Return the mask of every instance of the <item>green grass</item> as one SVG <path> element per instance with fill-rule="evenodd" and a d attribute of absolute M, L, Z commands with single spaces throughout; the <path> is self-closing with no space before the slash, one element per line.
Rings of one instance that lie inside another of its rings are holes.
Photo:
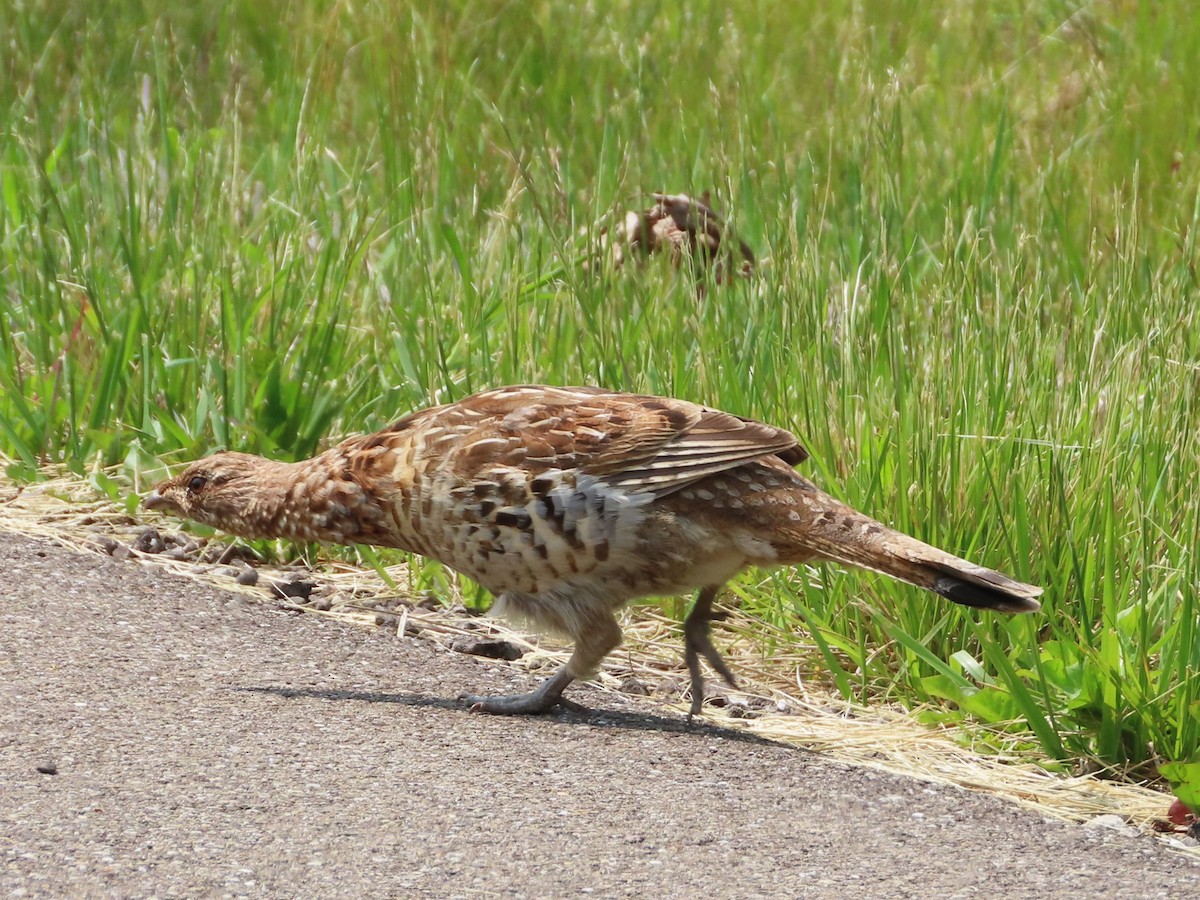
<path fill-rule="evenodd" d="M 53 458 L 82 471 L 94 463 L 188 458 L 222 445 L 294 458 L 427 403 L 507 382 L 589 383 L 683 396 L 794 428 L 814 454 L 809 470 L 834 493 L 912 533 L 1047 588 L 1044 614 L 1016 619 L 972 614 L 885 579 L 832 570 L 748 576 L 737 592 L 763 620 L 812 632 L 822 650 L 809 673 L 855 698 L 932 704 L 929 717 L 1001 724 L 1059 758 L 1137 772 L 1158 760 L 1193 761 L 1200 747 L 1200 570 L 1194 550 L 1200 527 L 1200 325 L 1196 238 L 1200 207 L 1200 22 L 1187 2 L 821 3 L 342 3 L 234 4 L 201 13 L 194 4 L 118 2 L 97 13 L 74 2 L 14 3 L 0 21 L 0 444 L 19 479 Z M 657 189 L 712 191 L 765 261 L 760 278 L 702 294 L 664 265 L 612 274 L 580 265 L 601 224 Z"/>

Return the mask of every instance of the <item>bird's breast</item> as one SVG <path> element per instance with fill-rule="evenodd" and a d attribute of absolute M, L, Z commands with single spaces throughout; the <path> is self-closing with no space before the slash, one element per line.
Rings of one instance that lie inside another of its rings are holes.
<path fill-rule="evenodd" d="M 527 471 L 521 468 L 497 466 L 464 479 L 451 472 L 413 473 L 408 484 L 398 486 L 389 507 L 399 544 L 460 571 L 494 592 L 515 591 L 539 594 L 581 577 L 631 565 L 640 556 L 639 534 L 653 495 L 620 489 L 599 478 L 570 470 Z"/>

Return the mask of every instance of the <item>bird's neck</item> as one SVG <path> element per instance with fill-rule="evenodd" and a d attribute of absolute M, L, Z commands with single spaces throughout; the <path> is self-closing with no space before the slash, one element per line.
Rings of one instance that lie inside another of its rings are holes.
<path fill-rule="evenodd" d="M 288 539 L 300 542 L 363 543 L 402 547 L 390 526 L 390 479 L 373 478 L 371 471 L 362 472 L 365 456 L 354 453 L 355 446 L 347 442 L 310 459 L 292 464 L 260 457 L 245 457 L 237 486 L 226 484 L 222 493 L 210 502 L 208 510 L 196 517 L 233 534 L 252 539 Z"/>
<path fill-rule="evenodd" d="M 358 542 L 375 543 L 384 514 L 376 501 L 352 476 L 345 454 L 337 447 L 302 462 L 275 464 L 280 467 L 269 480 L 270 488 L 263 493 L 258 514 L 265 536 L 282 537 L 302 542 L 320 541 L 344 544 Z"/>

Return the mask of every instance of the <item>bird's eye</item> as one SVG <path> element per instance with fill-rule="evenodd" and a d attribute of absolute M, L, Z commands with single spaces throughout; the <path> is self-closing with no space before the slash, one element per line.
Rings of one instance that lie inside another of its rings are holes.
<path fill-rule="evenodd" d="M 203 489 L 207 482 L 207 478 L 201 475 L 197 475 L 192 477 L 188 483 L 187 488 L 190 493 L 195 493 Z"/>

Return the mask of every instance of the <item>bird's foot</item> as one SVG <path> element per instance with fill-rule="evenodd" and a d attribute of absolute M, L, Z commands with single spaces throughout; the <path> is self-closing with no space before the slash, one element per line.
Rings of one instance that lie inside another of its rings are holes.
<path fill-rule="evenodd" d="M 691 676 L 690 685 L 691 702 L 687 718 L 688 724 L 692 724 L 693 718 L 701 713 L 705 698 L 705 684 L 699 662 L 699 655 L 694 648 L 688 645 L 685 649 L 685 660 Z M 706 650 L 701 651 L 715 670 L 719 672 L 730 687 L 736 689 L 737 683 L 724 661 L 711 646 Z"/>
<path fill-rule="evenodd" d="M 488 696 L 465 694 L 459 696 L 457 701 L 468 705 L 471 712 L 482 712 L 498 715 L 530 715 L 543 714 L 560 707 L 576 712 L 587 712 L 586 708 L 561 696 L 564 689 L 574 678 L 565 666 L 535 690 L 526 693 L 496 696 Z"/>
<path fill-rule="evenodd" d="M 538 691 L 528 693 L 496 696 L 477 695 L 464 693 L 458 696 L 458 702 L 467 706 L 470 712 L 481 712 L 498 715 L 533 715 L 549 713 L 557 709 L 565 709 L 572 712 L 585 713 L 589 711 L 587 707 L 561 696 L 548 698 L 537 696 Z"/>

